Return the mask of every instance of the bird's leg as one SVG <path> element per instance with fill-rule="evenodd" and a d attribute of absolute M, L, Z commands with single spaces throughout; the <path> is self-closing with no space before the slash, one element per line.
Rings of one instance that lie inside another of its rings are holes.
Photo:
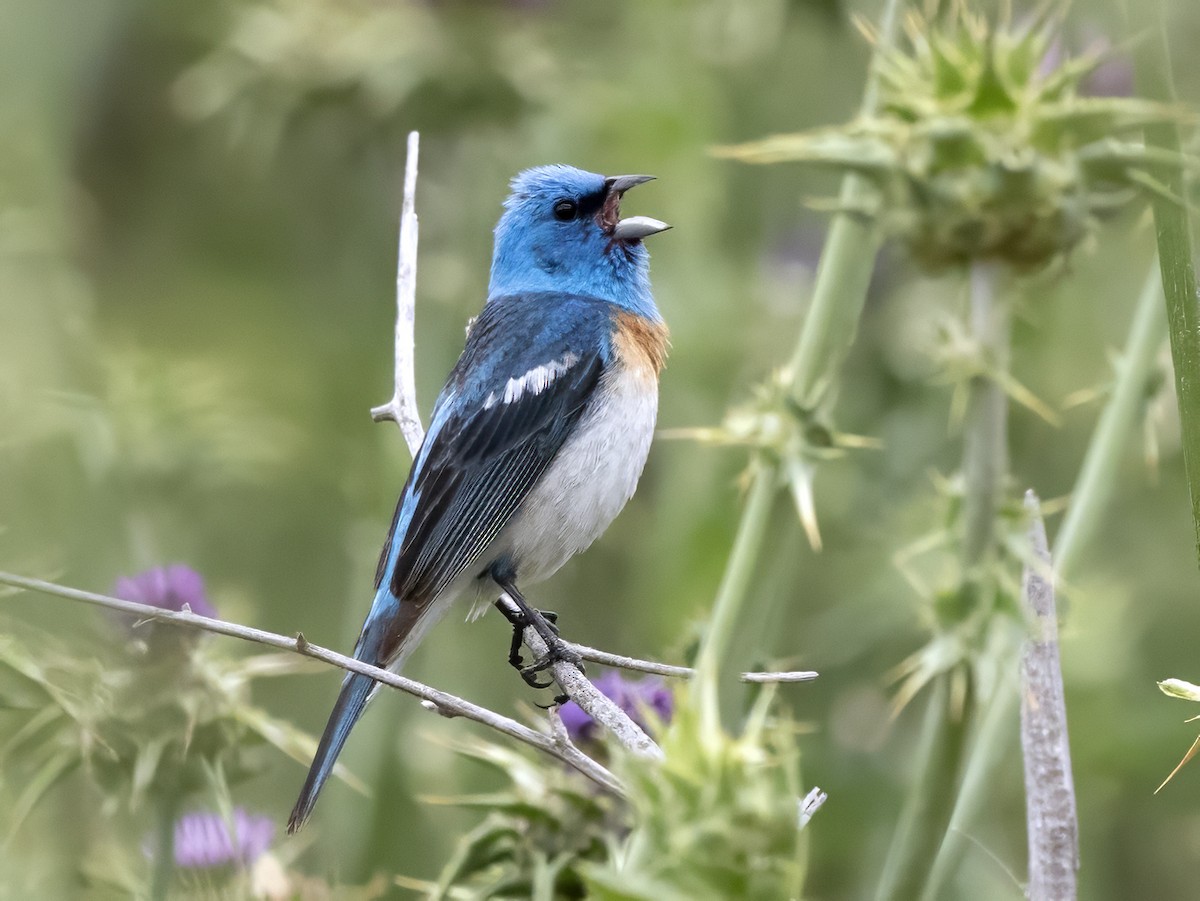
<path fill-rule="evenodd" d="M 519 669 L 524 680 L 531 686 L 541 688 L 548 687 L 551 683 L 537 681 L 536 674 L 545 670 L 557 662 L 563 661 L 570 662 L 582 668 L 582 659 L 559 636 L 556 625 L 557 615 L 553 613 L 544 614 L 531 607 L 517 588 L 512 578 L 494 572 L 493 577 L 518 609 L 514 611 L 501 601 L 497 601 L 497 606 L 514 627 L 514 636 L 510 651 L 509 662 Z M 519 652 L 525 626 L 533 626 L 547 646 L 547 653 L 527 666 L 523 665 Z"/>
<path fill-rule="evenodd" d="M 524 662 L 520 652 L 524 637 L 524 631 L 527 626 L 534 625 L 534 621 L 519 609 L 515 610 L 502 599 L 498 599 L 494 604 L 497 608 L 513 627 L 513 631 L 508 658 L 509 664 L 518 670 L 525 682 L 535 688 L 547 688 L 552 683 L 538 681 L 533 673 L 527 673 Z"/>

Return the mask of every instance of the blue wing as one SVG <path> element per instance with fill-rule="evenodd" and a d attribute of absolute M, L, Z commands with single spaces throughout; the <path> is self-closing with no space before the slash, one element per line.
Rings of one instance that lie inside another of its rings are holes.
<path fill-rule="evenodd" d="M 538 293 L 490 299 L 471 329 L 464 351 L 436 403 L 428 432 L 400 497 L 376 572 L 376 597 L 354 651 L 357 659 L 384 667 L 394 661 L 428 607 L 455 577 L 467 570 L 508 523 L 579 422 L 611 358 L 613 307 L 604 301 L 578 296 Z M 308 816 L 353 726 L 377 685 L 365 675 L 347 674 L 289 823 L 289 832 L 297 831 Z M 541 367 L 541 378 L 527 378 Z"/>
<path fill-rule="evenodd" d="M 491 300 L 472 328 L 466 348 L 436 406 L 430 432 L 400 500 L 393 524 L 405 519 L 403 534 L 390 534 L 377 570 L 377 589 L 386 577 L 389 593 L 401 603 L 427 604 L 474 562 L 510 520 L 576 426 L 593 395 L 609 358 L 612 311 L 607 303 L 589 298 L 546 295 L 520 295 Z M 516 391 L 511 387 L 540 369 L 542 380 Z"/>

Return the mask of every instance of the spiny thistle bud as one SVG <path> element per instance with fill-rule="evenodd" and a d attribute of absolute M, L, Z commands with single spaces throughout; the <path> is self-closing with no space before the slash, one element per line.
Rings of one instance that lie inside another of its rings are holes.
<path fill-rule="evenodd" d="M 870 438 L 836 431 L 826 423 L 820 412 L 804 409 L 794 400 L 790 373 L 785 370 L 776 373 L 756 388 L 750 401 L 729 411 L 720 427 L 675 429 L 663 431 L 664 437 L 693 439 L 710 444 L 744 446 L 754 449 L 758 455 L 747 474 L 751 473 L 759 457 L 777 466 L 793 497 L 801 523 L 814 550 L 821 550 L 822 544 L 815 509 L 813 482 L 816 463 L 839 457 L 848 449 L 877 448 L 879 443 Z"/>
<path fill-rule="evenodd" d="M 1000 260 L 1020 269 L 1035 269 L 1076 247 L 1103 215 L 1121 209 L 1141 194 L 1163 191 L 1161 172 L 1191 161 L 1143 146 L 1139 133 L 1146 125 L 1183 120 L 1181 110 L 1137 98 L 1083 96 L 1083 82 L 1106 59 L 1102 51 L 1065 59 L 1053 48 L 1057 19 L 1044 17 L 1022 27 L 1000 27 L 955 6 L 943 20 L 931 21 L 914 14 L 906 22 L 907 47 L 880 48 L 877 55 L 878 109 L 842 127 L 774 137 L 717 151 L 721 155 L 753 163 L 810 162 L 864 175 L 877 189 L 877 198 L 857 213 L 875 216 L 928 268 L 936 270 L 984 259 Z"/>

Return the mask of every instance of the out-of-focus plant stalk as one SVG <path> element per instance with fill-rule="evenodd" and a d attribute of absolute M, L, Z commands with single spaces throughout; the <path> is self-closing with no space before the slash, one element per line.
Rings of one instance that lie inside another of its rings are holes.
<path fill-rule="evenodd" d="M 872 276 L 875 258 L 881 242 L 880 230 L 873 221 L 844 211 L 833 220 L 820 257 L 812 298 L 790 366 L 793 397 L 804 410 L 814 410 L 823 398 L 833 374 L 837 370 L 853 342 Z M 894 40 L 901 0 L 888 0 L 880 21 L 876 49 L 868 75 L 860 108 L 863 115 L 871 114 L 878 105 L 879 85 L 876 62 L 880 48 L 890 47 Z M 863 176 L 851 173 L 844 177 L 839 195 L 839 206 L 848 211 L 859 209 L 875 195 L 875 190 Z"/>
<path fill-rule="evenodd" d="M 793 397 L 803 410 L 815 410 L 823 399 L 832 377 L 851 346 L 867 294 L 880 241 L 879 229 L 871 222 L 844 212 L 833 221 L 819 263 L 812 299 L 790 367 Z M 864 177 L 847 174 L 838 199 L 843 207 L 861 206 L 875 192 Z"/>
<path fill-rule="evenodd" d="M 885 862 L 876 897 L 878 901 L 906 900 L 916 898 L 926 876 L 926 863 L 934 856 L 953 797 L 953 782 L 947 783 L 946 776 L 957 772 L 963 751 L 967 719 L 965 710 L 957 710 L 948 673 L 934 681 L 930 690 L 916 759 L 923 764 L 923 769 L 908 798 Z"/>
<path fill-rule="evenodd" d="M 998 262 L 974 262 L 969 271 L 969 324 L 982 370 L 971 378 L 964 429 L 963 468 L 964 487 L 961 556 L 963 590 L 976 581 L 996 542 L 996 520 L 1007 471 L 1007 395 L 996 374 L 1007 371 L 1010 337 L 1008 305 L 996 296 L 1004 275 Z M 949 671 L 935 677 L 931 702 L 926 714 L 923 745 L 916 761 L 923 769 L 913 785 L 887 858 L 877 897 L 881 900 L 916 898 L 927 879 L 955 807 L 955 790 L 963 762 L 970 698 L 960 711 L 945 701 L 956 673 Z"/>
<path fill-rule="evenodd" d="M 1117 481 L 1116 475 L 1124 450 L 1138 420 L 1159 347 L 1166 336 L 1166 320 L 1163 314 L 1161 273 L 1156 261 L 1148 273 L 1141 293 L 1110 397 L 1097 423 L 1083 461 L 1063 523 L 1057 536 L 1054 551 L 1057 579 L 1068 582 L 1075 569 L 1077 555 L 1091 537 Z"/>
<path fill-rule="evenodd" d="M 1163 174 L 1163 186 L 1168 196 L 1155 196 L 1153 207 L 1163 287 L 1165 295 L 1181 425 L 1181 444 L 1190 493 L 1198 558 L 1200 562 L 1200 298 L 1192 259 L 1194 248 L 1186 200 L 1187 192 L 1182 166 L 1168 168 Z M 1156 38 L 1141 42 L 1137 56 L 1137 71 L 1146 96 L 1165 102 L 1174 102 L 1175 97 L 1163 2 L 1159 0 L 1145 5 Z M 1178 157 L 1181 147 L 1177 125 L 1171 121 L 1145 126 L 1147 146 Z"/>
<path fill-rule="evenodd" d="M 844 212 L 835 218 L 822 252 L 812 299 L 790 367 L 793 396 L 804 410 L 812 410 L 822 398 L 834 372 L 851 345 L 865 300 L 880 239 L 876 227 Z M 700 700 L 704 728 L 719 725 L 718 672 L 757 564 L 774 498 L 781 484 L 777 463 L 757 460 L 749 495 L 714 606 L 711 622 L 698 654 L 696 691 Z M 892 44 L 902 0 L 888 0 L 880 22 L 876 53 Z M 853 174 L 844 177 L 840 196 L 846 209 L 851 209 L 872 191 L 865 179 Z M 874 61 L 867 78 L 862 107 L 866 113 L 877 105 L 878 79 Z"/>
<path fill-rule="evenodd" d="M 922 891 L 921 901 L 937 901 L 942 895 L 942 889 L 956 871 L 969 835 L 968 829 L 975 821 L 993 786 L 991 780 L 997 765 L 1014 743 L 1015 726 L 1018 706 L 1016 667 L 1005 667 L 980 722 L 980 727 L 968 749 L 963 777 L 953 810 Z M 1011 635 L 1006 635 L 998 655 L 1004 660 L 1015 660 L 1020 634 L 1014 627 Z"/>
<path fill-rule="evenodd" d="M 152 901 L 165 901 L 169 897 L 175 866 L 175 849 L 174 845 L 177 802 L 174 792 L 167 790 L 158 801 L 156 812 L 157 820 L 153 851 L 151 894 Z"/>
<path fill-rule="evenodd" d="M 1081 552 L 1092 535 L 1116 480 L 1118 466 L 1135 428 L 1146 385 L 1167 328 L 1160 301 L 1161 277 L 1156 261 L 1147 273 L 1112 390 L 1091 437 L 1064 522 L 1054 543 L 1055 579 L 1069 583 Z M 970 747 L 960 790 L 946 833 L 940 846 L 922 896 L 923 901 L 934 901 L 958 867 L 970 827 L 977 819 L 993 788 L 991 779 L 1002 759 L 1012 750 L 1019 702 L 1014 669 L 1006 670 L 993 695 Z M 1015 659 L 1020 634 L 1015 630 L 1005 639 L 1001 653 L 1003 660 Z"/>
<path fill-rule="evenodd" d="M 964 578 L 971 579 L 973 570 L 983 563 L 994 544 L 997 513 L 1007 471 L 1007 396 L 1003 387 L 989 372 L 1006 373 L 1008 365 L 1010 328 L 1006 303 L 997 302 L 996 294 L 1002 275 L 999 263 L 977 262 L 970 267 L 969 314 L 971 333 L 987 370 L 971 378 L 964 426 L 963 475 L 964 479 L 962 561 Z"/>
<path fill-rule="evenodd" d="M 716 735 L 720 725 L 718 677 L 722 661 L 737 625 L 738 614 L 742 609 L 758 560 L 778 487 L 778 476 L 775 466 L 756 462 L 746 504 L 714 605 L 712 616 L 697 656 L 695 690 L 700 701 L 702 736 Z"/>

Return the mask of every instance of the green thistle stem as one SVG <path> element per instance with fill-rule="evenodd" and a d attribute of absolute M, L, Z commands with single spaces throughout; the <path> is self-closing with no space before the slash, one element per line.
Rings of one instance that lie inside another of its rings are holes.
<path fill-rule="evenodd" d="M 832 374 L 837 370 L 853 342 L 872 275 L 874 262 L 880 243 L 879 231 L 872 223 L 843 213 L 832 222 L 826 244 L 820 258 L 812 299 L 796 350 L 790 363 L 793 396 L 803 410 L 815 410 L 824 399 Z M 860 205 L 874 194 L 874 190 L 861 176 L 849 175 L 844 178 L 840 199 L 843 206 Z"/>
<path fill-rule="evenodd" d="M 1055 542 L 1053 557 L 1057 579 L 1068 580 L 1075 570 L 1078 554 L 1091 537 L 1117 481 L 1117 471 L 1128 440 L 1133 433 L 1145 399 L 1147 383 L 1151 376 L 1159 347 L 1166 336 L 1166 320 L 1163 314 L 1161 276 L 1158 265 L 1154 264 L 1149 271 L 1139 299 L 1112 393 L 1096 425 L 1071 497 L 1071 502 Z"/>
<path fill-rule="evenodd" d="M 1179 201 L 1158 197 L 1153 202 L 1154 216 L 1176 382 L 1181 428 L 1181 442 L 1191 501 L 1198 559 L 1200 561 L 1200 302 L 1192 259 L 1194 247 L 1186 201 L 1188 195 L 1181 167 L 1172 167 L 1163 173 L 1164 187 Z M 1147 4 L 1147 10 L 1154 19 L 1156 39 L 1141 42 L 1137 58 L 1138 75 L 1149 98 L 1174 103 L 1175 97 L 1162 0 Z M 1178 127 L 1174 123 L 1146 126 L 1146 146 L 1178 156 L 1181 149 Z"/>
<path fill-rule="evenodd" d="M 951 688 L 951 674 L 945 673 L 935 680 L 929 693 L 917 759 L 924 762 L 925 766 L 907 801 L 886 859 L 876 897 L 878 901 L 916 899 L 925 878 L 926 863 L 934 855 L 953 801 L 952 786 L 947 784 L 946 777 L 956 773 L 962 756 L 967 718 L 964 711 L 954 710 Z"/>
<path fill-rule="evenodd" d="M 759 462 L 755 465 L 746 505 L 741 518 L 730 556 L 717 594 L 711 619 L 697 656 L 694 689 L 700 701 L 702 735 L 713 735 L 720 725 L 718 679 L 720 667 L 738 623 L 738 615 L 743 608 L 751 580 L 757 565 L 778 486 L 777 467 Z"/>
<path fill-rule="evenodd" d="M 934 698 L 926 714 L 925 737 L 919 758 L 923 768 L 910 793 L 886 861 L 878 899 L 916 899 L 929 874 L 930 863 L 937 855 L 955 808 L 955 786 L 963 766 L 964 738 L 969 724 L 965 708 L 956 720 L 956 712 L 937 700 L 949 691 L 954 672 L 945 672 L 933 679 Z M 1007 470 L 1007 397 L 1002 386 L 993 376 L 982 373 L 971 378 L 964 432 L 964 489 L 961 563 L 964 588 L 976 580 L 979 568 L 985 565 L 995 545 L 997 515 Z M 993 372 L 1005 372 L 1008 365 L 1010 334 L 1007 306 L 996 298 L 1002 273 L 997 263 L 974 262 L 969 273 L 969 326 L 985 368 Z"/>
<path fill-rule="evenodd" d="M 981 374 L 971 379 L 964 430 L 964 488 L 962 561 L 965 577 L 970 579 L 972 570 L 985 561 L 994 544 L 997 513 L 1007 471 L 1007 396 L 1002 386 L 991 375 Z M 970 269 L 970 319 L 971 331 L 986 364 L 995 372 L 1005 372 L 1008 366 L 1010 328 L 1005 304 L 996 302 L 997 283 L 1001 275 L 997 264 L 975 262 Z"/>
<path fill-rule="evenodd" d="M 1142 290 L 1112 392 L 1094 430 L 1072 496 L 1071 505 L 1052 552 L 1057 579 L 1070 580 L 1080 552 L 1093 533 L 1114 484 L 1121 457 L 1134 431 L 1147 381 L 1166 330 L 1160 302 L 1161 280 L 1157 263 L 1151 267 Z M 923 896 L 924 901 L 933 901 L 958 867 L 970 827 L 976 821 L 990 794 L 993 777 L 1001 761 L 1015 748 L 1016 725 L 1019 702 L 1014 668 L 1009 668 L 993 695 L 970 747 L 961 787 L 950 822 L 935 859 Z M 1001 653 L 1002 660 L 1015 660 L 1020 639 L 1019 631 L 1015 630 Z"/>
<path fill-rule="evenodd" d="M 978 732 L 969 746 L 961 786 L 920 898 L 924 901 L 934 901 L 942 896 L 942 889 L 956 871 L 968 839 L 969 829 L 976 820 L 993 786 L 992 778 L 999 763 L 1015 746 L 1017 718 L 1019 703 L 1015 666 L 1006 666 L 983 715 Z M 1015 628 L 1010 636 L 1006 638 L 998 656 L 1005 661 L 1017 661 L 1021 632 Z"/>
<path fill-rule="evenodd" d="M 846 214 L 836 216 L 821 255 L 813 297 L 790 367 L 792 374 L 794 396 L 805 409 L 812 409 L 824 395 L 824 389 L 852 343 L 870 281 L 879 240 L 876 228 Z M 701 704 L 704 728 L 719 726 L 718 672 L 757 564 L 774 498 L 781 483 L 778 465 L 759 460 L 731 553 L 714 606 L 712 619 L 697 659 L 698 675 L 694 687 Z M 888 0 L 879 27 L 879 48 L 891 46 L 903 0 Z M 864 180 L 851 174 L 843 180 L 842 199 L 849 203 L 864 197 L 871 190 Z M 876 68 L 872 65 L 864 92 L 862 110 L 871 112 L 877 104 L 878 82 Z"/>
<path fill-rule="evenodd" d="M 169 897 L 175 866 L 175 849 L 174 845 L 175 823 L 177 816 L 177 803 L 174 791 L 165 791 L 158 800 L 157 811 L 157 831 L 152 875 L 151 894 L 152 901 L 165 901 Z"/>
<path fill-rule="evenodd" d="M 833 373 L 837 370 L 853 342 L 873 272 L 875 258 L 881 241 L 879 230 L 872 221 L 843 212 L 834 219 L 820 257 L 812 298 L 790 366 L 793 396 L 802 409 L 814 411 L 824 398 Z M 878 44 L 863 94 L 861 114 L 872 114 L 878 105 L 879 79 L 875 62 L 881 50 L 893 45 L 901 0 L 888 0 L 880 21 Z M 875 196 L 875 190 L 863 176 L 848 174 L 843 180 L 838 202 L 844 209 L 858 209 Z"/>

